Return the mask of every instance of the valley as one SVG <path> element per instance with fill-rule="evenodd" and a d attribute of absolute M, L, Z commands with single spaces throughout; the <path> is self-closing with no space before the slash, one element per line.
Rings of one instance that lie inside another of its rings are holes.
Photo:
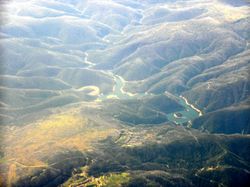
<path fill-rule="evenodd" d="M 179 186 L 196 187 L 228 187 L 235 186 L 248 187 L 250 183 L 250 83 L 249 79 L 250 61 L 250 30 L 249 1 L 243 0 L 187 0 L 50 0 L 14 0 L 0 2 L 1 13 L 0 34 L 0 141 L 0 187 L 52 187 L 56 186 L 85 187 L 174 187 Z"/>
<path fill-rule="evenodd" d="M 108 95 L 98 94 L 100 95 L 97 99 L 97 101 L 101 101 L 107 99 L 130 99 L 134 97 L 138 98 L 147 97 L 149 93 L 129 93 L 131 92 L 124 91 L 124 89 L 126 82 L 122 77 L 118 75 L 114 75 L 111 71 L 101 71 L 114 79 L 114 84 L 112 92 Z M 167 116 L 168 120 L 174 123 L 179 124 L 187 123 L 187 122 L 191 123 L 192 120 L 200 116 L 202 116 L 202 112 L 198 109 L 188 102 L 186 98 L 182 96 L 175 96 L 180 98 L 178 98 L 178 103 L 183 106 L 184 110 L 182 110 L 178 112 L 183 116 L 177 118 L 176 113 L 168 113 Z M 85 62 L 90 62 L 88 63 L 91 65 L 87 68 L 89 69 L 95 64 L 89 61 L 88 61 L 87 56 L 89 55 L 86 55 Z M 155 94 L 150 93 L 151 96 Z M 99 89 L 97 88 L 97 90 L 101 90 Z M 98 91 L 95 92 L 99 93 Z"/>

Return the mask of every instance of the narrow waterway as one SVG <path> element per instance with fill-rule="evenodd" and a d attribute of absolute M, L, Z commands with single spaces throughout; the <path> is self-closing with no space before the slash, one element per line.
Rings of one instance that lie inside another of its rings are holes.
<path fill-rule="evenodd" d="M 184 110 L 179 111 L 172 113 L 167 114 L 167 116 L 168 120 L 173 122 L 177 124 L 181 124 L 189 122 L 198 117 L 202 115 L 202 112 L 191 104 L 189 102 L 186 98 L 182 96 L 178 96 L 178 101 L 184 108 Z M 113 98 L 123 99 L 131 99 L 134 97 L 138 98 L 143 97 L 148 95 L 147 93 L 143 93 L 135 94 L 128 92 L 124 91 L 124 87 L 126 82 L 121 76 L 115 75 L 110 72 L 107 74 L 114 77 L 113 78 L 115 83 L 112 94 Z M 112 98 L 110 95 L 103 95 L 98 98 L 102 100 Z"/>
<path fill-rule="evenodd" d="M 168 120 L 177 124 L 189 123 L 194 119 L 202 115 L 202 112 L 197 108 L 190 103 L 185 97 L 181 96 L 177 96 L 179 104 L 183 106 L 184 110 L 179 111 L 172 113 L 167 114 L 167 116 Z M 100 70 L 100 72 L 112 77 L 114 81 L 113 93 L 108 95 L 102 95 L 104 94 L 99 95 L 98 100 L 100 100 L 100 101 L 112 98 L 121 99 L 131 99 L 134 97 L 138 98 L 150 95 L 147 93 L 139 93 L 135 94 L 128 92 L 127 93 L 124 89 L 126 82 L 121 76 L 117 75 L 116 75 L 110 71 L 106 71 Z M 89 64 L 89 69 L 91 69 L 94 64 L 93 63 L 88 61 L 87 59 L 89 54 L 85 53 L 86 57 L 85 58 L 85 63 Z"/>

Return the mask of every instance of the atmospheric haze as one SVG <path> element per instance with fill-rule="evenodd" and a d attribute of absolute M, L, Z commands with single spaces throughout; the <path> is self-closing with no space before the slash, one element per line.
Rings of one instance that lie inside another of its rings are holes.
<path fill-rule="evenodd" d="M 213 187 L 250 186 L 250 95 L 249 66 L 250 56 L 250 20 L 249 7 L 249 0 L 88 0 L 12 0 L 0 2 L 1 8 L 0 43 L 1 47 L 0 96 L 1 147 L 0 154 L 0 186 L 16 187 L 65 186 L 127 187 L 204 186 Z"/>

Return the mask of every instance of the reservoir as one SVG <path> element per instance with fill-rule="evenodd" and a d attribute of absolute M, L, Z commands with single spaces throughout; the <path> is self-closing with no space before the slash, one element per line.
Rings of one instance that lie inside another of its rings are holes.
<path fill-rule="evenodd" d="M 184 110 L 173 112 L 175 113 L 168 113 L 167 116 L 168 120 L 176 124 L 183 124 L 189 122 L 198 117 L 202 115 L 202 112 L 191 104 L 190 104 L 186 98 L 180 95 L 181 96 L 177 96 L 178 100 L 178 103 L 183 106 Z M 149 95 L 148 93 L 143 93 L 135 94 L 128 92 L 124 91 L 125 81 L 121 76 L 115 75 L 110 72 L 107 72 L 108 75 L 113 77 L 115 84 L 113 88 L 113 93 L 110 95 L 100 95 L 99 98 L 100 100 L 111 99 L 109 98 L 124 99 L 130 99 L 134 97 L 141 98 L 139 97 L 143 97 Z"/>

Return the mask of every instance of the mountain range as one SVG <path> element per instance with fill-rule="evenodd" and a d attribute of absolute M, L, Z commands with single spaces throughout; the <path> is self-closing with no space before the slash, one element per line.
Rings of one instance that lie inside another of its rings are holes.
<path fill-rule="evenodd" d="M 1 47 L 0 96 L 0 126 L 1 130 L 0 173 L 0 186 L 106 186 L 111 187 L 123 186 L 132 187 L 155 186 L 249 186 L 250 182 L 250 95 L 250 83 L 249 79 L 250 63 L 250 17 L 249 10 L 250 2 L 246 0 L 108 0 L 40 0 L 1 1 L 0 43 Z"/>

